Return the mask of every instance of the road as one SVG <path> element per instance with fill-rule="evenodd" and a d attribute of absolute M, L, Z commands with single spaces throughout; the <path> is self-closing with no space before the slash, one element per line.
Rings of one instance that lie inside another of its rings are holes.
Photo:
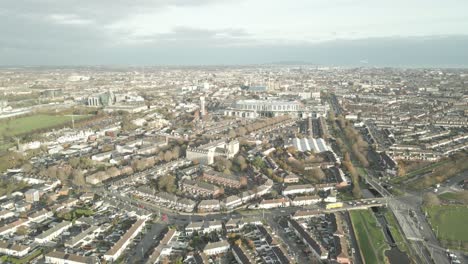
<path fill-rule="evenodd" d="M 140 232 L 140 242 L 136 246 L 132 248 L 131 254 L 128 254 L 127 263 L 142 263 L 145 258 L 145 254 L 147 254 L 152 249 L 158 237 L 166 227 L 166 225 L 160 223 L 156 223 L 151 225 L 151 226 L 143 236 Z"/>

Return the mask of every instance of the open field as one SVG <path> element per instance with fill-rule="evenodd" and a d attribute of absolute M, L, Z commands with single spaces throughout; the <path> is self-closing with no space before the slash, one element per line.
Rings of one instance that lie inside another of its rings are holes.
<path fill-rule="evenodd" d="M 0 133 L 7 137 L 25 134 L 32 132 L 32 131 L 50 128 L 66 124 L 71 122 L 71 116 L 57 115 L 36 114 L 36 115 L 21 117 L 10 120 L 0 120 Z M 74 119 L 77 120 L 82 119 L 87 117 L 85 116 L 75 116 Z"/>
<path fill-rule="evenodd" d="M 385 263 L 385 257 L 384 252 L 388 247 L 383 232 L 376 219 L 372 212 L 368 210 L 357 210 L 355 211 L 350 211 L 352 222 L 356 235 L 365 263 Z"/>
<path fill-rule="evenodd" d="M 429 221 L 438 238 L 443 245 L 449 248 L 456 249 L 461 248 L 468 252 L 468 228 L 466 228 L 466 223 L 468 223 L 468 207 L 464 206 L 449 206 L 446 205 L 442 206 L 434 206 L 426 208 L 429 217 Z"/>

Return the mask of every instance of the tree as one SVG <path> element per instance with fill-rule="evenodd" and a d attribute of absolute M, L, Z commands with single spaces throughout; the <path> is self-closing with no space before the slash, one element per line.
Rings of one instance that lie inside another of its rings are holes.
<path fill-rule="evenodd" d="M 325 174 L 321 168 L 313 168 L 313 169 L 308 171 L 307 174 L 308 175 L 316 182 L 321 182 L 324 178 L 325 180 Z"/>
<path fill-rule="evenodd" d="M 431 192 L 426 192 L 423 196 L 423 205 L 426 206 L 437 206 L 441 204 L 441 203 L 437 195 Z"/>
<path fill-rule="evenodd" d="M 239 157 L 238 155 L 234 161 L 239 167 L 241 171 L 243 171 L 247 168 L 247 164 L 245 158 L 243 156 L 239 155 Z"/>
<path fill-rule="evenodd" d="M 21 236 L 23 236 L 27 234 L 28 234 L 28 228 L 25 226 L 21 226 L 17 228 L 16 233 Z"/>
<path fill-rule="evenodd" d="M 241 126 L 238 130 L 237 135 L 242 137 L 243 136 L 247 133 L 247 132 L 246 128 L 242 127 Z"/>
<path fill-rule="evenodd" d="M 74 157 L 70 159 L 69 158 L 68 164 L 69 162 L 69 165 L 76 169 L 76 167 L 77 169 L 80 163 L 80 159 L 78 157 Z"/>
<path fill-rule="evenodd" d="M 27 173 L 27 174 L 32 172 L 33 171 L 33 167 L 30 162 L 27 162 L 23 164 L 21 168 L 23 172 Z"/>
<path fill-rule="evenodd" d="M 157 185 L 159 191 L 165 191 L 169 193 L 175 193 L 175 192 L 177 188 L 175 182 L 176 177 L 170 174 L 168 174 L 158 178 Z"/>
<path fill-rule="evenodd" d="M 360 199 L 362 196 L 362 192 L 360 188 L 359 184 L 353 184 L 353 186 L 352 193 L 354 198 L 356 199 Z"/>
<path fill-rule="evenodd" d="M 398 176 L 401 177 L 405 176 L 406 174 L 406 169 L 405 164 L 401 161 L 399 159 L 398 164 Z"/>
<path fill-rule="evenodd" d="M 179 146 L 175 146 L 172 150 L 172 158 L 174 159 L 178 159 L 180 155 L 180 148 Z"/>
<path fill-rule="evenodd" d="M 82 186 L 86 185 L 85 177 L 84 176 L 81 170 L 75 169 L 74 169 L 72 173 L 72 182 L 73 184 L 78 186 Z"/>
<path fill-rule="evenodd" d="M 115 167 L 110 167 L 110 168 L 106 170 L 106 173 L 110 178 L 119 176 L 120 174 L 120 170 Z"/>
<path fill-rule="evenodd" d="M 240 182 L 241 186 L 247 186 L 248 182 L 247 177 L 243 176 L 241 177 L 240 178 Z"/>
<path fill-rule="evenodd" d="M 172 152 L 169 150 L 167 150 L 164 154 L 164 160 L 167 162 L 171 161 L 171 160 L 173 156 Z"/>
<path fill-rule="evenodd" d="M 228 135 L 229 138 L 235 138 L 236 137 L 236 133 L 234 129 L 230 129 Z"/>
<path fill-rule="evenodd" d="M 46 175 L 51 178 L 57 178 L 57 167 L 55 166 L 51 166 L 47 168 Z"/>

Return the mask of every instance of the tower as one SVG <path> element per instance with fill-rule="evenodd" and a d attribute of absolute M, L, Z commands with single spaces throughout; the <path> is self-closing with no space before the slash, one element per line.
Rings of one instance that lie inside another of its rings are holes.
<path fill-rule="evenodd" d="M 200 113 L 202 117 L 205 117 L 206 113 L 205 106 L 205 97 L 203 96 L 201 97 L 200 98 Z"/>

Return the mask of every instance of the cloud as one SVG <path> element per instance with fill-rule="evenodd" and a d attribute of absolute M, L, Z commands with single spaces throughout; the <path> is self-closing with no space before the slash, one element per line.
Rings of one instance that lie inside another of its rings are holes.
<path fill-rule="evenodd" d="M 47 17 L 55 23 L 65 25 L 87 25 L 92 24 L 95 22 L 93 20 L 89 19 L 85 19 L 75 14 L 52 14 Z"/>
<path fill-rule="evenodd" d="M 443 2 L 435 0 L 402 0 L 384 1 L 364 0 L 298 0 L 292 1 L 270 0 L 48 0 L 0 0 L 0 57 L 3 64 L 83 64 L 132 63 L 185 63 L 218 63 L 263 62 L 307 58 L 316 50 L 335 52 L 326 55 L 333 61 L 336 53 L 348 57 L 339 50 L 328 49 L 324 45 L 335 46 L 342 42 L 344 51 L 356 45 L 363 50 L 352 48 L 354 53 L 363 53 L 368 46 L 382 51 L 384 43 L 372 41 L 377 37 L 383 37 L 394 43 L 398 40 L 409 41 L 408 37 L 428 37 L 421 45 L 427 45 L 435 36 L 444 35 L 455 36 L 465 34 L 468 26 L 468 18 L 464 12 L 468 6 L 468 1 L 447 0 Z M 362 55 L 357 61 L 374 57 Z M 350 40 L 363 40 L 355 43 Z M 450 40 L 459 41 L 456 37 Z"/>

